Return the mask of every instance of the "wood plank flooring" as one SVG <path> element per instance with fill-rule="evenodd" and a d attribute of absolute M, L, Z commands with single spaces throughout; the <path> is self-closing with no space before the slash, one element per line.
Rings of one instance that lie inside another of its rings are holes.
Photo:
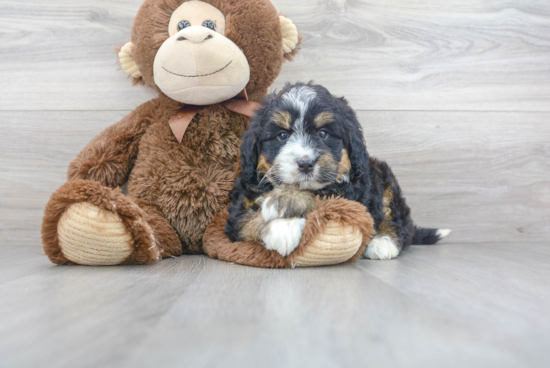
<path fill-rule="evenodd" d="M 316 80 L 337 95 L 345 95 L 358 113 L 371 155 L 388 161 L 397 176 L 418 224 L 453 229 L 452 235 L 436 247 L 412 247 L 395 260 L 384 262 L 362 260 L 355 264 L 315 269 L 261 270 L 223 263 L 201 256 L 173 258 L 147 267 L 56 267 L 49 263 L 41 248 L 39 232 L 43 209 L 51 193 L 64 183 L 67 164 L 98 133 L 156 94 L 146 87 L 134 87 L 118 66 L 114 49 L 129 40 L 130 29 L 141 0 L 0 0 L 0 367 L 352 367 L 548 367 L 550 363 L 550 115 L 550 3 L 546 0 L 392 0 L 273 0 L 277 9 L 296 23 L 304 37 L 303 47 L 293 63 L 286 63 L 273 89 L 287 82 Z"/>
<path fill-rule="evenodd" d="M 397 259 L 388 262 L 361 260 L 357 264 L 312 269 L 264 270 L 229 264 L 198 256 L 182 257 L 143 267 L 55 267 L 28 250 L 17 256 L 33 257 L 34 272 L 0 284 L 0 367 L 158 367 L 308 367 L 546 367 L 550 358 L 550 318 L 547 312 L 550 300 L 549 247 L 538 244 L 443 244 L 431 247 L 413 246 Z"/>

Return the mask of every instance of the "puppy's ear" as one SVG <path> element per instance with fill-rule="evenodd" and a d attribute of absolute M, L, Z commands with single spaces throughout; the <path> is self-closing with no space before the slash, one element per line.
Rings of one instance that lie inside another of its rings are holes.
<path fill-rule="evenodd" d="M 348 104 L 346 99 L 342 98 L 338 100 L 339 109 L 343 119 L 346 135 L 344 138 L 344 142 L 352 165 L 350 173 L 351 175 L 350 180 L 352 183 L 361 179 L 368 180 L 369 170 L 369 158 L 365 142 L 362 128 L 358 121 L 355 113 Z"/>
<path fill-rule="evenodd" d="M 262 123 L 271 107 L 274 95 L 270 95 L 265 97 L 260 108 L 255 111 L 250 120 L 249 127 L 243 135 L 243 139 L 240 150 L 241 154 L 241 169 L 242 169 L 240 177 L 243 185 L 249 184 L 256 185 L 259 183 L 257 168 L 259 162 L 260 148 L 260 134 L 262 129 L 263 123 Z"/>
<path fill-rule="evenodd" d="M 240 178 L 243 183 L 254 184 L 258 184 L 257 172 L 257 168 L 259 157 L 259 141 L 258 126 L 251 121 L 251 127 L 244 134 L 240 150 L 241 152 L 241 169 L 242 167 Z"/>

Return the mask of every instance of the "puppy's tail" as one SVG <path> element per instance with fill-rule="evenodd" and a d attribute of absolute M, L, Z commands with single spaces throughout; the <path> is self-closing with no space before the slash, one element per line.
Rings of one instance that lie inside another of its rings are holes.
<path fill-rule="evenodd" d="M 431 245 L 436 243 L 443 238 L 444 238 L 450 234 L 452 230 L 446 229 L 437 229 L 421 228 L 415 226 L 415 233 L 412 240 L 412 245 Z"/>

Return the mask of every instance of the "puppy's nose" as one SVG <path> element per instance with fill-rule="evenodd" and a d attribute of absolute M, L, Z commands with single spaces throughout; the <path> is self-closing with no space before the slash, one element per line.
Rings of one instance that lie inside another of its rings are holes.
<path fill-rule="evenodd" d="M 304 173 L 307 174 L 313 171 L 315 163 L 313 160 L 302 160 L 297 162 L 299 170 Z"/>
<path fill-rule="evenodd" d="M 183 41 L 187 40 L 193 43 L 201 43 L 206 40 L 213 38 L 212 33 L 214 32 L 205 27 L 193 26 L 184 29 L 178 32 L 178 36 L 177 41 Z"/>

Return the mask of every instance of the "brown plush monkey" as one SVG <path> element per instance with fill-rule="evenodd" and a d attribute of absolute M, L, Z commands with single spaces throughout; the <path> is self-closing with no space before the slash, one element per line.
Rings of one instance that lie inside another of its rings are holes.
<path fill-rule="evenodd" d="M 297 29 L 289 19 L 279 15 L 269 0 L 145 0 L 134 22 L 131 41 L 122 48 L 119 55 L 122 67 L 133 79 L 134 83 L 146 84 L 159 92 L 159 97 L 142 105 L 116 124 L 108 128 L 90 142 L 70 165 L 68 172 L 68 182 L 53 194 L 46 208 L 42 228 L 42 236 L 45 252 L 55 264 L 111 265 L 122 264 L 145 264 L 166 257 L 205 252 L 220 259 L 264 267 L 288 267 L 300 263 L 307 265 L 309 261 L 294 259 L 308 253 L 308 245 L 331 228 L 360 236 L 355 248 L 362 246 L 361 236 L 368 236 L 369 231 L 354 222 L 343 227 L 332 220 L 346 221 L 335 208 L 317 214 L 323 221 L 318 220 L 315 230 L 304 231 L 304 243 L 292 258 L 285 259 L 254 244 L 226 244 L 225 240 L 218 241 L 217 225 L 223 222 L 223 210 L 228 204 L 228 194 L 235 180 L 241 134 L 247 127 L 254 103 L 264 96 L 279 73 L 285 59 L 291 59 L 300 43 Z M 315 263 L 322 264 L 343 262 L 356 254 L 357 249 L 347 249 L 348 254 L 337 261 Z M 364 217 L 365 210 L 353 204 L 345 204 L 350 211 Z M 203 248 L 203 235 L 217 214 L 215 221 Z M 128 183 L 128 196 L 123 195 L 118 187 Z"/>

